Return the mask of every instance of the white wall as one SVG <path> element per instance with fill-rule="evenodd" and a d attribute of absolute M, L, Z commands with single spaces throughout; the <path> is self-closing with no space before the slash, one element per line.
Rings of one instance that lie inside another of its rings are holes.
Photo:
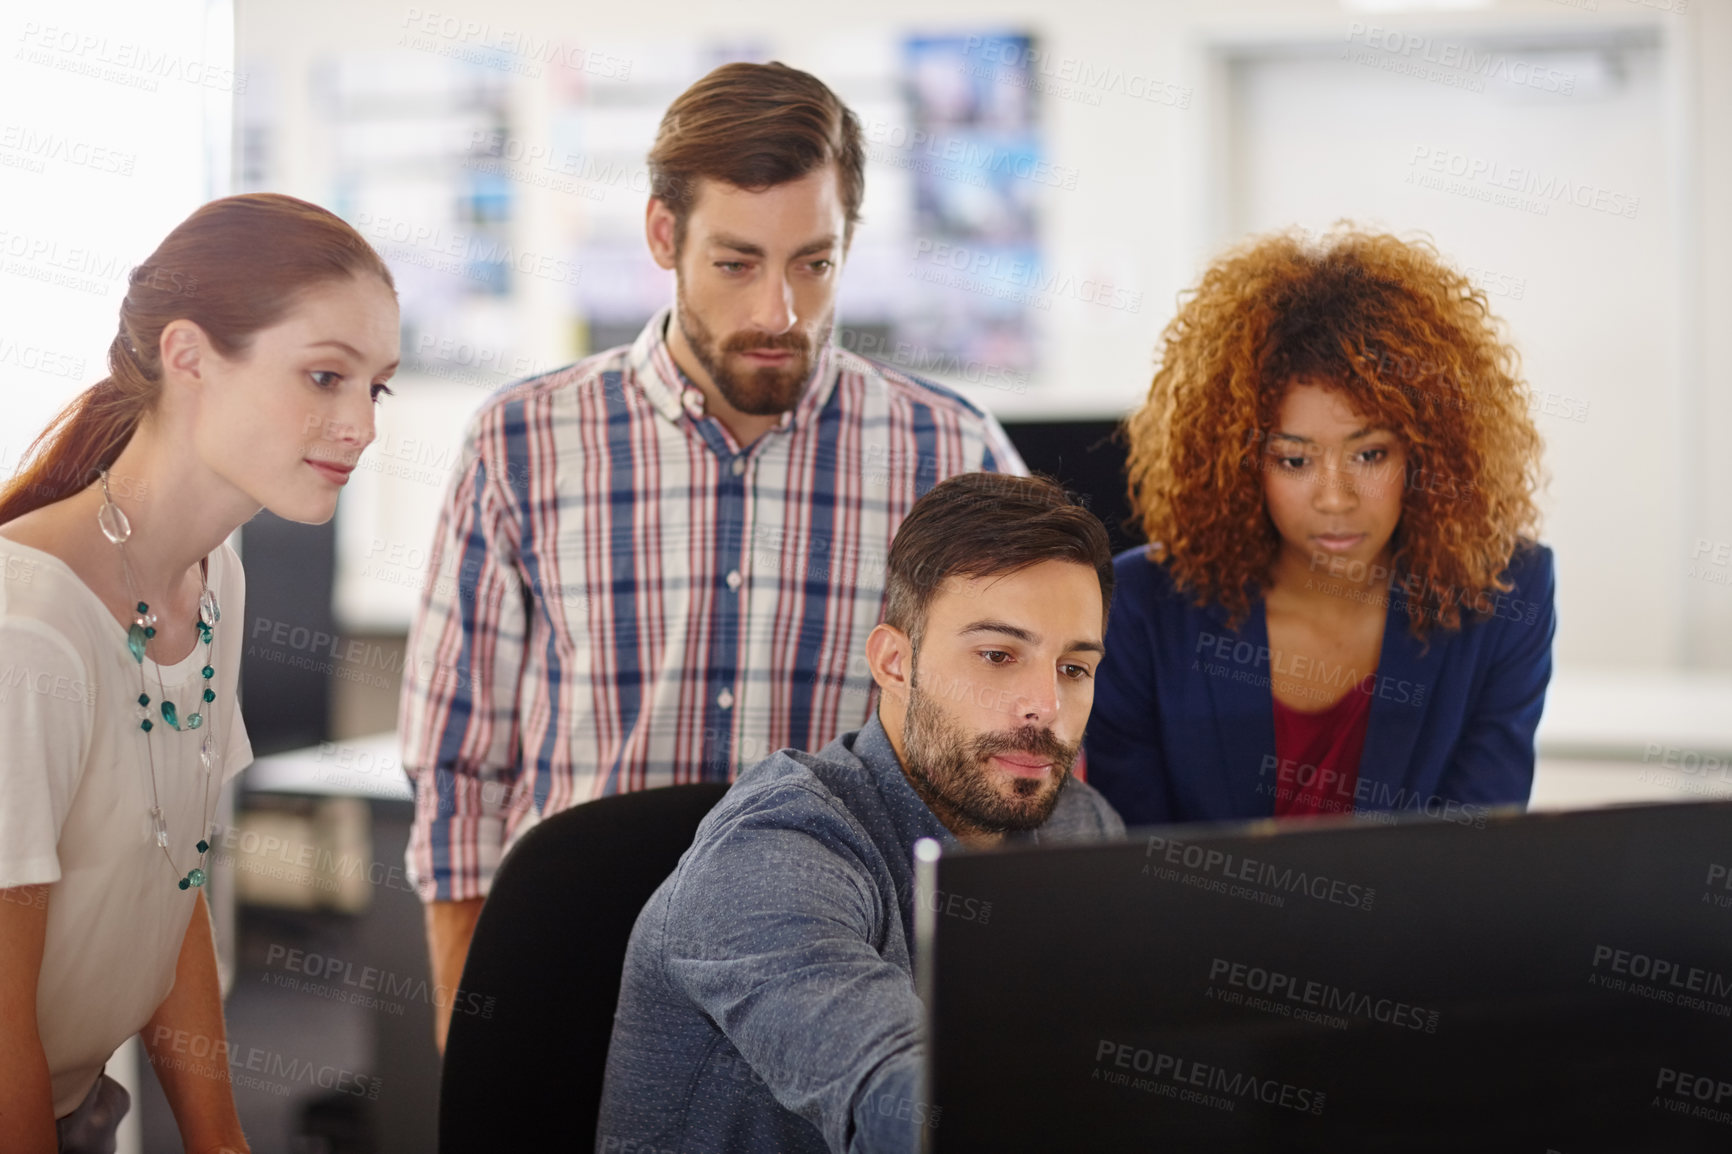
<path fill-rule="evenodd" d="M 230 102 L 234 86 L 232 15 L 226 0 L 158 0 L 148 6 L 118 0 L 78 0 L 72 3 L 7 5 L 0 21 L 6 59 L 0 70 L 0 346 L 0 396 L 6 421 L 0 425 L 0 475 L 10 475 L 29 441 L 69 399 L 105 374 L 106 350 L 116 331 L 129 268 L 143 260 L 169 230 L 204 201 L 226 192 Z"/>
<path fill-rule="evenodd" d="M 1080 0 L 1055 17 L 1048 6 L 1016 0 L 943 6 L 892 0 L 840 23 L 835 10 L 777 1 L 658 5 L 652 21 L 630 7 L 608 10 L 529 0 L 440 7 L 320 0 L 292 6 L 240 0 L 237 17 L 240 58 L 269 77 L 279 107 L 277 188 L 318 199 L 330 195 L 311 67 L 334 50 L 391 50 L 416 29 L 453 49 L 515 33 L 557 38 L 652 66 L 668 53 L 657 34 L 758 40 L 788 62 L 831 77 L 858 71 L 867 31 L 1034 29 L 1062 85 L 1090 74 L 1121 77 L 1042 98 L 1052 161 L 1079 170 L 1074 190 L 1046 189 L 1046 242 L 1059 270 L 1112 281 L 1142 294 L 1136 311 L 1106 309 L 1061 297 L 1052 302 L 1049 367 L 1023 394 L 979 388 L 975 396 L 999 414 L 1119 415 L 1136 403 L 1146 386 L 1156 340 L 1178 294 L 1234 228 L 1227 171 L 1218 154 L 1237 130 L 1223 64 L 1251 43 L 1343 42 L 1356 20 L 1454 36 L 1520 33 L 1541 44 L 1598 27 L 1635 27 L 1664 48 L 1667 75 L 1651 79 L 1660 107 L 1641 150 L 1605 155 L 1604 167 L 1635 166 L 1622 183 L 1665 190 L 1640 225 L 1659 236 L 1664 284 L 1634 283 L 1579 238 L 1560 240 L 1563 263 L 1532 269 L 1529 306 L 1565 316 L 1575 291 L 1629 295 L 1622 325 L 1585 317 L 1573 345 L 1529 349 L 1536 387 L 1600 400 L 1583 427 L 1550 429 L 1562 475 L 1548 497 L 1566 539 L 1560 564 L 1570 586 L 1559 654 L 1565 665 L 1732 668 L 1732 582 L 1732 564 L 1714 565 L 1715 548 L 1732 540 L 1732 455 L 1716 449 L 1712 430 L 1732 429 L 1732 384 L 1722 366 L 1726 336 L 1707 322 L 1732 302 L 1726 270 L 1732 241 L 1718 206 L 1731 185 L 1732 99 L 1723 65 L 1732 62 L 1732 5 L 1686 4 L 1682 14 L 1632 0 L 1598 0 L 1598 11 L 1533 0 L 1463 14 L 1368 14 L 1326 2 L 1115 3 Z M 347 527 L 349 549 L 412 544 L 428 525 L 438 485 L 423 482 L 356 497 L 389 518 Z M 568 311 L 555 287 L 527 280 L 519 302 L 528 358 L 556 364 L 572 353 Z M 454 420 L 481 398 L 474 388 L 428 384 L 420 413 L 391 417 L 421 436 Z M 526 140 L 546 138 L 550 79 L 518 76 L 515 82 L 516 132 Z M 524 232 L 547 227 L 553 193 L 526 185 L 517 189 Z M 1620 414 L 1655 405 L 1664 411 L 1632 440 Z M 1404 219 L 1383 222 L 1404 232 L 1435 226 L 1421 203 Z M 370 602 L 387 615 L 397 595 L 375 586 Z M 1339 125 L 1317 124 L 1315 132 L 1339 145 Z M 1161 91 L 1162 100 L 1134 99 L 1125 90 L 1134 89 Z M 1457 260 L 1487 263 L 1481 251 L 1463 251 Z M 1518 346 L 1522 308 L 1511 308 Z"/>

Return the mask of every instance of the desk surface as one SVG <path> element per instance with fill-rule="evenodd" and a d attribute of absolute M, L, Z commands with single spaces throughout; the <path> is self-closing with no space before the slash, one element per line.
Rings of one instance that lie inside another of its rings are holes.
<path fill-rule="evenodd" d="M 245 787 L 253 791 L 414 801 L 414 795 L 404 771 L 396 732 L 388 732 L 337 742 L 330 742 L 258 758 L 245 772 Z"/>

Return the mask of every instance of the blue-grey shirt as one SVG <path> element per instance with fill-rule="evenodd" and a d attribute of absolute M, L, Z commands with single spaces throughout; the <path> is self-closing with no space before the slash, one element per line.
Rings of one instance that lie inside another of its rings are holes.
<path fill-rule="evenodd" d="M 921 1127 L 937 1120 L 919 1094 L 922 1011 L 913 978 L 914 878 L 912 848 L 919 838 L 956 841 L 909 784 L 877 716 L 859 730 L 839 737 L 815 755 L 785 749 L 745 771 L 699 827 L 693 844 L 641 913 L 628 946 L 597 1131 L 597 1154 L 696 1154 L 728 1152 L 871 1154 L 917 1151 Z M 1073 778 L 1048 822 L 1026 838 L 1049 840 L 1122 835 L 1125 826 L 1098 792 Z"/>

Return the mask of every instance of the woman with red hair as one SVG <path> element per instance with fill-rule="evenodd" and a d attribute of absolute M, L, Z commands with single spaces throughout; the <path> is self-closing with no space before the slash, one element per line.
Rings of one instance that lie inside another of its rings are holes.
<path fill-rule="evenodd" d="M 231 1093 L 215 954 L 204 895 L 217 793 L 252 757 L 235 695 L 245 616 L 243 573 L 227 537 L 263 507 L 289 520 L 321 524 L 333 515 L 341 487 L 374 434 L 373 408 L 398 360 L 398 311 L 389 271 L 363 239 L 330 211 L 286 196 L 254 194 L 210 202 L 178 226 L 131 276 L 104 379 L 84 392 L 36 441 L 23 469 L 0 490 L 0 707 L 0 1128 L 7 1152 L 111 1152 L 128 1095 L 102 1068 L 125 1038 L 140 1033 L 190 1153 L 246 1149 Z"/>
<path fill-rule="evenodd" d="M 1481 292 L 1426 244 L 1341 227 L 1316 239 L 1293 233 L 1255 239 L 1214 263 L 1164 332 L 1161 360 L 1146 401 L 1127 421 L 1130 496 L 1150 543 L 1116 558 L 1117 584 L 1086 744 L 1088 775 L 1130 824 L 1359 812 L 1412 812 L 1480 824 L 1487 807 L 1527 803 L 1554 631 L 1552 553 L 1536 541 L 1539 441 L 1514 349 L 1504 340 Z"/>

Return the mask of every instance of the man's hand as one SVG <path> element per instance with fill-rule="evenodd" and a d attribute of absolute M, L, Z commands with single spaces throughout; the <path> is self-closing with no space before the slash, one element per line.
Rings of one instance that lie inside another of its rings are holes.
<path fill-rule="evenodd" d="M 434 998 L 434 1022 L 436 1046 L 440 1054 L 444 1052 L 456 990 L 460 984 L 470 942 L 484 899 L 474 898 L 457 901 L 432 901 L 426 905 L 426 919 L 432 975 L 435 985 L 452 992 L 451 998 Z"/>

